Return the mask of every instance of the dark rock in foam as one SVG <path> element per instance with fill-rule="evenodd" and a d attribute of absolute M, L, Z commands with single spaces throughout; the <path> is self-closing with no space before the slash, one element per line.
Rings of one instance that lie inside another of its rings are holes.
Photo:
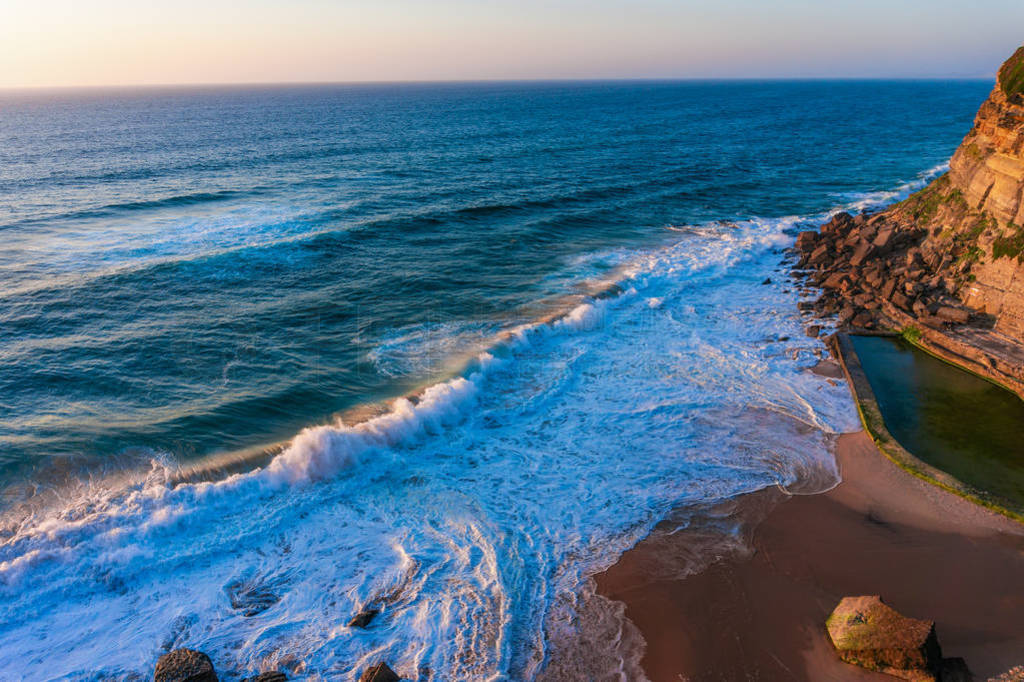
<path fill-rule="evenodd" d="M 348 623 L 349 627 L 354 627 L 362 629 L 366 629 L 377 615 L 379 614 L 379 610 L 374 608 L 365 608 L 353 617 Z"/>
<path fill-rule="evenodd" d="M 359 678 L 359 682 L 399 682 L 401 678 L 385 663 L 381 662 L 365 670 Z"/>
<path fill-rule="evenodd" d="M 154 682 L 219 682 L 211 661 L 207 655 L 201 652 L 189 649 L 176 649 L 160 657 L 156 665 L 154 676 Z"/>

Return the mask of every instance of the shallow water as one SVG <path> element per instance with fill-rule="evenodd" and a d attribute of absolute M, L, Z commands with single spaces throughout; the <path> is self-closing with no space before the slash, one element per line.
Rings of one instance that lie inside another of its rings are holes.
<path fill-rule="evenodd" d="M 587 599 L 588 576 L 610 564 L 674 508 L 699 507 L 771 485 L 829 486 L 836 479 L 830 441 L 858 424 L 846 388 L 810 372 L 824 346 L 806 336 L 782 259 L 795 234 L 839 209 L 878 206 L 904 195 L 940 171 L 990 84 L 845 82 L 445 85 L 24 94 L 3 95 L 0 277 L 3 503 L 0 515 L 0 668 L 27 680 L 147 673 L 160 652 L 175 645 L 204 649 L 228 676 L 280 666 L 310 678 L 348 679 L 382 657 L 411 679 L 533 679 L 567 633 L 588 620 L 596 632 L 627 632 L 616 612 Z M 233 476 L 175 485 L 181 465 L 281 441 L 279 455 Z M 633 677 L 637 646 L 596 659 L 597 675 Z M 344 624 L 367 604 L 382 612 L 365 632 Z"/>
<path fill-rule="evenodd" d="M 1024 403 L 1014 394 L 990 382 L 951 365 L 915 348 L 901 338 L 853 336 L 853 343 L 879 404 L 886 426 L 900 444 L 922 460 L 968 484 L 990 492 L 1024 509 L 1024 440 L 1020 437 L 1024 423 Z"/>

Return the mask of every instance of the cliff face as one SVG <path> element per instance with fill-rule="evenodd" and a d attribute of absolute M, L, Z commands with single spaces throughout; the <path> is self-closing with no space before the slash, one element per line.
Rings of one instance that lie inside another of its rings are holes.
<path fill-rule="evenodd" d="M 796 246 L 799 257 L 794 273 L 822 291 L 820 298 L 800 306 L 854 328 L 909 330 L 933 351 L 1016 387 L 1024 397 L 1024 46 L 1001 67 L 994 89 L 980 108 L 973 125 L 950 161 L 950 171 L 902 202 L 880 213 L 851 216 L 842 212 L 819 230 L 800 233 Z"/>
<path fill-rule="evenodd" d="M 839 215 L 819 231 L 802 234 L 796 247 L 804 252 L 798 265 L 812 283 L 826 290 L 816 306 L 821 312 L 839 315 L 840 323 L 861 327 L 925 327 L 946 331 L 957 325 L 992 330 L 1024 345 L 1024 46 L 1002 66 L 994 88 L 979 110 L 974 124 L 951 159 L 949 172 L 906 200 L 876 215 Z"/>
<path fill-rule="evenodd" d="M 995 316 L 995 328 L 1024 341 L 1024 206 L 1024 74 L 1024 46 L 1000 68 L 998 80 L 989 97 L 980 108 L 973 126 L 951 159 L 949 177 L 951 188 L 960 192 L 968 207 L 986 219 L 986 228 L 973 238 L 980 252 L 971 271 L 973 278 L 959 293 L 967 305 Z M 963 232 L 964 221 L 950 220 L 949 228 Z"/>
<path fill-rule="evenodd" d="M 1024 95 L 1019 84 L 1011 82 L 1011 75 L 1019 71 L 1024 72 L 1024 46 L 1001 67 L 999 78 L 989 97 L 980 107 L 972 127 L 950 161 L 950 174 L 951 184 L 962 191 L 968 204 L 980 211 L 987 211 L 1001 224 L 1012 222 L 1024 226 L 1024 203 L 1021 198 L 1024 187 Z"/>

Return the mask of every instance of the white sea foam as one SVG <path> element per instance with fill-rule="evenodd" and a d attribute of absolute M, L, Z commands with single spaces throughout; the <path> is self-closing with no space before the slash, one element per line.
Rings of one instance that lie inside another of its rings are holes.
<path fill-rule="evenodd" d="M 400 398 L 393 403 L 389 412 L 349 427 L 343 423 L 307 428 L 297 435 L 282 453 L 274 458 L 262 473 L 272 480 L 291 482 L 316 478 L 327 478 L 342 468 L 356 463 L 363 454 L 379 449 L 392 448 L 406 444 L 421 434 L 438 434 L 446 426 L 457 420 L 476 394 L 483 376 L 478 370 L 467 377 L 460 377 L 428 387 L 415 404 L 407 398 Z M 480 356 L 481 365 L 488 366 L 493 359 L 488 353 Z"/>
<path fill-rule="evenodd" d="M 299 433 L 266 467 L 219 481 L 170 486 L 167 468 L 86 484 L 44 506 L 11 510 L 0 523 L 0 669 L 18 679 L 81 678 L 148 672 L 162 649 L 187 645 L 210 653 L 219 669 L 242 674 L 281 666 L 311 679 L 353 679 L 364 666 L 382 659 L 410 679 L 532 679 L 545 667 L 552 634 L 564 627 L 590 574 L 607 566 L 680 504 L 708 503 L 767 486 L 836 475 L 828 444 L 835 433 L 858 428 L 846 388 L 807 371 L 823 352 L 822 342 L 804 337 L 794 294 L 777 271 L 780 251 L 802 219 L 794 217 L 701 226 L 682 232 L 674 245 L 648 252 L 600 255 L 619 264 L 618 295 L 582 302 L 555 321 L 512 328 L 474 355 L 458 375 L 391 404 L 390 409 L 368 421 L 314 426 Z M 346 627 L 349 617 L 368 605 L 382 611 L 367 631 Z M 623 658 L 615 665 L 624 670 L 636 664 Z"/>
<path fill-rule="evenodd" d="M 943 163 L 920 173 L 915 179 L 901 184 L 890 190 L 884 190 L 854 194 L 849 197 L 850 201 L 843 210 L 861 212 L 859 211 L 876 209 L 896 201 L 904 199 L 912 193 L 926 186 L 931 180 L 949 170 L 949 163 Z"/>

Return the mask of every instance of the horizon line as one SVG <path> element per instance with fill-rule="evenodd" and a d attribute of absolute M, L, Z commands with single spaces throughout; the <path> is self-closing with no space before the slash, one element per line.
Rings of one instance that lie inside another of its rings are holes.
<path fill-rule="evenodd" d="M 198 88 L 289 87 L 373 85 L 454 85 L 574 83 L 702 83 L 743 82 L 747 83 L 770 82 L 818 82 L 841 81 L 879 82 L 892 81 L 995 81 L 996 73 L 987 75 L 959 76 L 822 76 L 708 77 L 594 77 L 435 79 L 416 79 L 279 81 L 193 82 L 57 85 L 24 85 L 0 86 L 0 92 L 151 89 Z"/>

